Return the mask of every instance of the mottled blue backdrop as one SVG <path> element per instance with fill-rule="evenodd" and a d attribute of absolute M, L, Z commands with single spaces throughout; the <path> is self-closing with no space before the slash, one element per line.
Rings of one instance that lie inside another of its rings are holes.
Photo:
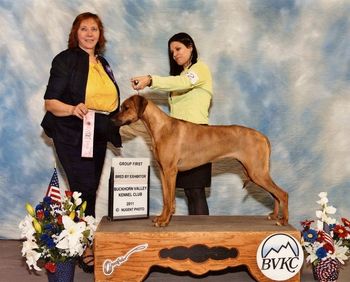
<path fill-rule="evenodd" d="M 272 145 L 271 172 L 274 180 L 290 194 L 290 222 L 299 229 L 299 221 L 307 217 L 315 217 L 317 194 L 322 191 L 328 191 L 331 203 L 338 208 L 338 215 L 350 217 L 349 191 L 350 183 L 350 21 L 350 2 L 338 0 L 246 0 L 123 0 L 21 0 L 0 0 L 0 106 L 0 208 L 1 238 L 19 238 L 18 224 L 25 214 L 24 206 L 27 201 L 36 205 L 46 191 L 56 160 L 51 141 L 43 134 L 40 123 L 44 114 L 43 97 L 49 74 L 51 61 L 56 54 L 66 48 L 68 35 L 72 22 L 78 13 L 89 11 L 99 14 L 104 22 L 108 41 L 106 54 L 120 86 L 122 101 L 133 93 L 128 80 L 132 75 L 151 74 L 168 74 L 167 39 L 175 33 L 185 31 L 192 35 L 202 58 L 211 68 L 214 80 L 214 94 L 210 120 L 212 124 L 241 124 L 258 129 L 269 137 Z M 227 161 L 214 164 L 212 187 L 207 191 L 211 214 L 221 215 L 268 214 L 272 205 L 272 199 L 253 184 L 242 190 L 241 170 L 236 163 Z M 120 151 L 109 148 L 99 191 L 97 214 L 98 219 L 107 214 L 107 186 L 111 161 L 114 156 L 135 157 L 152 157 L 144 127 L 139 123 L 123 128 L 124 148 Z M 150 211 L 152 215 L 161 212 L 161 191 L 157 168 L 152 166 Z M 143 92 L 167 112 L 166 94 Z M 180 190 L 177 196 L 177 214 L 185 214 L 187 208 Z M 61 190 L 67 187 L 62 169 L 58 163 Z"/>

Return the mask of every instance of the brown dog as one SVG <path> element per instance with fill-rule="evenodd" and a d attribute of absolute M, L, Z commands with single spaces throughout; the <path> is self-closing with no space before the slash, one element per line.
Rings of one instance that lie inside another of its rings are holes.
<path fill-rule="evenodd" d="M 270 144 L 266 136 L 253 129 L 237 125 L 223 126 L 212 126 L 200 125 L 170 117 L 157 107 L 154 103 L 139 95 L 135 95 L 122 102 L 121 111 L 113 117 L 116 124 L 120 126 L 135 122 L 141 118 L 151 137 L 154 155 L 159 165 L 161 178 L 163 198 L 163 206 L 162 213 L 153 220 L 156 226 L 167 226 L 175 209 L 175 184 L 178 171 L 185 171 L 203 164 L 228 157 L 234 158 L 242 163 L 250 180 L 271 194 L 274 198 L 274 209 L 269 218 L 277 220 L 277 224 L 288 224 L 288 193 L 284 191 L 274 183 L 269 174 Z M 280 204 L 282 208 L 282 218 L 278 217 Z"/>

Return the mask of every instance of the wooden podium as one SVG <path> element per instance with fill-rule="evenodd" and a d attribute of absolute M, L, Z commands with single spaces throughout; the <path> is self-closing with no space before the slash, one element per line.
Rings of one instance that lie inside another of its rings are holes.
<path fill-rule="evenodd" d="M 300 232 L 290 225 L 284 226 L 276 226 L 274 221 L 267 220 L 265 216 L 173 216 L 169 226 L 162 228 L 154 227 L 151 219 L 139 219 L 116 221 L 110 221 L 105 217 L 101 220 L 95 235 L 95 281 L 99 282 L 112 281 L 143 281 L 152 266 L 168 267 L 177 271 L 189 271 L 194 274 L 199 275 L 204 274 L 211 270 L 222 270 L 226 268 L 246 265 L 249 272 L 257 281 L 272 281 L 263 274 L 258 267 L 256 260 L 257 249 L 262 241 L 271 234 L 282 232 L 291 235 L 300 241 Z M 300 272 L 298 274 L 286 281 L 300 281 Z"/>

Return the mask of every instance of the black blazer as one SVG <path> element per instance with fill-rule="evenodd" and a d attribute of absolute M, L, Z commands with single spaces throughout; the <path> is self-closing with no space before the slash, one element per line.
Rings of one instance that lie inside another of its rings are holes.
<path fill-rule="evenodd" d="M 50 76 L 45 94 L 43 99 L 57 99 L 67 104 L 74 105 L 85 102 L 85 95 L 89 69 L 89 55 L 83 50 L 79 48 L 75 48 L 65 50 L 58 54 L 53 60 L 50 72 Z M 46 112 L 41 124 L 46 134 L 57 141 L 74 145 L 81 144 L 83 123 L 82 120 L 75 116 L 59 117 L 54 116 L 51 112 Z M 116 127 L 110 119 L 96 114 L 95 128 L 95 132 L 104 132 L 107 136 L 108 141 L 112 142 L 117 147 L 121 147 L 121 140 L 119 132 L 119 127 Z M 114 78 L 113 73 L 107 61 L 101 56 L 97 56 L 102 64 L 106 72 L 116 86 L 118 95 L 118 102 L 120 100 L 119 88 Z M 118 104 L 118 108 L 108 116 L 113 115 L 120 110 Z"/>

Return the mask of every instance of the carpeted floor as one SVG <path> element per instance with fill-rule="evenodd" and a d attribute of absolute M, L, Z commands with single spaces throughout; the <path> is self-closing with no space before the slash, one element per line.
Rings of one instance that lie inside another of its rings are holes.
<path fill-rule="evenodd" d="M 0 282 L 16 282 L 20 281 L 27 282 L 41 282 L 48 281 L 45 270 L 37 273 L 29 272 L 24 259 L 21 256 L 21 252 L 22 242 L 15 240 L 0 240 Z M 145 281 L 148 282 L 162 281 L 171 282 L 204 281 L 209 282 L 234 281 L 245 282 L 254 281 L 243 268 L 241 269 L 237 269 L 229 270 L 225 272 L 211 273 L 207 275 L 199 277 L 195 277 L 189 273 L 180 273 L 165 269 L 156 269 L 151 272 Z M 77 266 L 75 270 L 75 282 L 91 282 L 95 280 L 93 274 L 86 274 Z M 311 271 L 309 267 L 305 267 L 302 269 L 301 282 L 310 282 L 314 281 Z M 346 282 L 350 281 L 350 266 L 346 266 L 341 270 L 338 282 Z"/>

